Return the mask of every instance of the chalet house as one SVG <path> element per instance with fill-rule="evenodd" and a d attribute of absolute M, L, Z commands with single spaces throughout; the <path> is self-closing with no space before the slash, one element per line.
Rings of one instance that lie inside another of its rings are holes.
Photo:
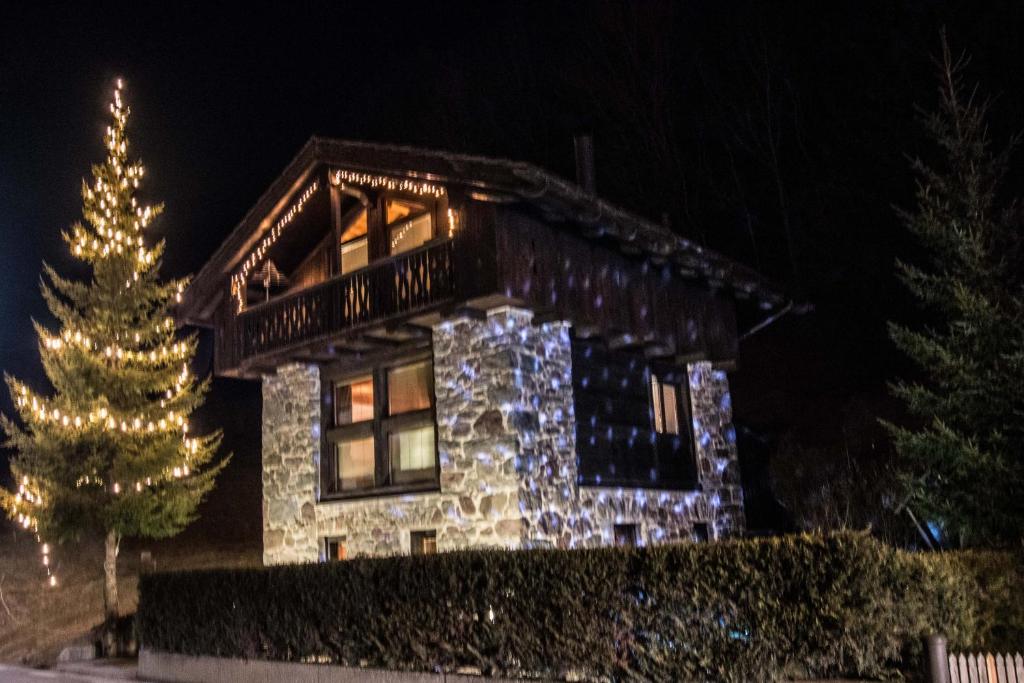
<path fill-rule="evenodd" d="M 314 138 L 308 142 L 196 276 L 179 307 L 180 321 L 214 329 L 216 374 L 261 380 L 264 562 L 270 564 L 479 547 L 563 547 L 710 539 L 743 532 L 744 511 L 726 370 L 735 368 L 740 327 L 763 322 L 787 305 L 783 295 L 750 270 L 594 196 L 586 144 L 577 148 L 584 184 L 568 182 L 530 164 L 387 145 Z"/>

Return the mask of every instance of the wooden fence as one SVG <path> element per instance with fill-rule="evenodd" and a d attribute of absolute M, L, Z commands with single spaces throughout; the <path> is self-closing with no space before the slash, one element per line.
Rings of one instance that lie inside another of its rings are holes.
<path fill-rule="evenodd" d="M 929 674 L 931 683 L 1024 683 L 1024 658 L 1019 652 L 1012 654 L 970 653 L 947 653 L 945 637 L 940 636 L 932 636 L 927 639 L 927 653 Z"/>
<path fill-rule="evenodd" d="M 1024 657 L 1019 653 L 1014 655 L 1006 654 L 962 654 L 948 654 L 949 679 L 950 683 L 1024 683 Z"/>

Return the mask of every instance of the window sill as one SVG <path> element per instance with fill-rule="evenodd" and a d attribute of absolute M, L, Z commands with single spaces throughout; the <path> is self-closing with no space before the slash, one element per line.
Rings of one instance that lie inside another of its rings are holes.
<path fill-rule="evenodd" d="M 414 494 L 439 493 L 441 488 L 438 481 L 425 482 L 425 483 L 381 487 L 338 493 L 322 494 L 318 502 L 322 504 L 368 499 L 392 497 Z"/>

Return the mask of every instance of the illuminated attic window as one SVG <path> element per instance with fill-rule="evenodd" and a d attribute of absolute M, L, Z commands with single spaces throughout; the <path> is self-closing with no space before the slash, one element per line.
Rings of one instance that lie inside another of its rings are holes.
<path fill-rule="evenodd" d="M 368 264 L 368 225 L 367 212 L 364 207 L 343 230 L 340 239 L 340 273 L 345 274 L 364 267 Z"/>
<path fill-rule="evenodd" d="M 431 210 L 426 204 L 403 199 L 388 199 L 386 203 L 386 222 L 388 229 L 389 251 L 392 255 L 412 250 L 433 238 L 433 222 Z"/>

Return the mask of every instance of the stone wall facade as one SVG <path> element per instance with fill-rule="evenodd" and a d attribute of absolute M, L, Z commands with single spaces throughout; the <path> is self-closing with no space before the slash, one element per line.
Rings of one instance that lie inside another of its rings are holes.
<path fill-rule="evenodd" d="M 746 529 L 735 428 L 732 421 L 732 406 L 727 375 L 723 370 L 715 369 L 710 362 L 698 362 L 688 365 L 694 438 L 698 470 L 698 480 L 705 495 L 710 516 L 708 521 L 714 525 L 715 536 L 740 535 Z"/>
<path fill-rule="evenodd" d="M 262 386 L 263 409 L 262 452 L 264 565 L 313 561 L 317 559 L 319 543 L 315 524 L 320 448 L 321 395 L 319 369 L 315 366 L 292 364 L 280 367 L 275 375 L 266 377 Z"/>
<path fill-rule="evenodd" d="M 484 317 L 460 317 L 439 323 L 432 329 L 440 490 L 435 492 L 318 502 L 317 477 L 320 443 L 319 375 L 316 366 L 286 366 L 264 383 L 264 563 L 311 561 L 323 556 L 322 538 L 343 536 L 348 556 L 404 554 L 410 551 L 410 531 L 435 531 L 438 551 L 483 547 L 523 548 L 592 546 L 613 544 L 616 524 L 634 524 L 640 544 L 694 539 L 696 524 L 705 524 L 711 538 L 743 531 L 743 512 L 727 378 L 708 363 L 694 363 L 689 368 L 700 491 L 680 491 L 584 487 L 578 486 L 569 324 L 564 322 L 536 324 L 530 311 L 500 307 Z"/>

